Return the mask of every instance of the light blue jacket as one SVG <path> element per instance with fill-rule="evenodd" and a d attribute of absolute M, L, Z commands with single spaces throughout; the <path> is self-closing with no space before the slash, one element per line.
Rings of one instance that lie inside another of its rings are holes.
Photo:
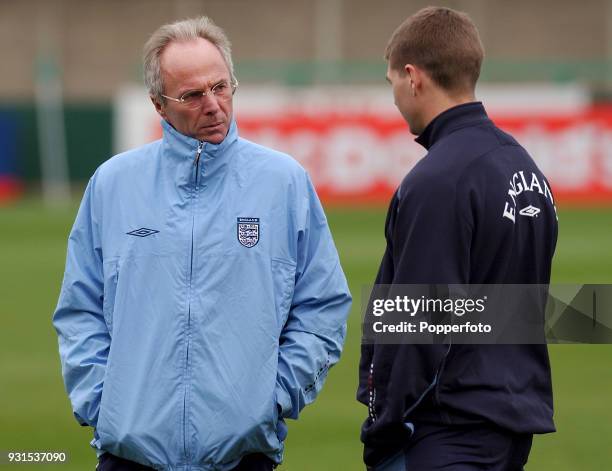
<path fill-rule="evenodd" d="M 163 139 L 119 155 L 100 166 L 88 184 L 69 240 L 65 275 L 53 323 L 58 334 L 64 381 L 78 422 L 95 428 L 93 447 L 162 470 L 226 470 L 236 466 L 243 455 L 259 451 L 280 463 L 287 429 L 282 418 L 296 418 L 303 407 L 315 399 L 331 366 L 339 361 L 351 299 L 324 214 L 308 175 L 294 159 L 238 137 L 235 122 L 220 145 L 200 142 L 179 133 L 163 121 Z"/>

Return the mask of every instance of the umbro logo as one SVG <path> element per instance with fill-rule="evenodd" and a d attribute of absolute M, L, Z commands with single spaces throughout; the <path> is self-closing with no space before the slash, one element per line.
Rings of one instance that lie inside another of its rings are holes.
<path fill-rule="evenodd" d="M 144 228 L 140 228 L 127 233 L 125 234 L 140 237 L 146 237 L 159 232 L 160 231 L 152 229 Z"/>
<path fill-rule="evenodd" d="M 520 212 L 518 213 L 523 216 L 533 217 L 537 217 L 537 216 L 541 211 L 540 209 L 531 205 L 530 205 L 518 211 Z"/>

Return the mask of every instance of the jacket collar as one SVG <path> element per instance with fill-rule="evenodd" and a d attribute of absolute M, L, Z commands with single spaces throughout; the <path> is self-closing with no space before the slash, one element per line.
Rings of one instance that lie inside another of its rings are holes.
<path fill-rule="evenodd" d="M 438 141 L 452 132 L 467 125 L 471 125 L 489 120 L 484 107 L 481 102 L 472 102 L 459 105 L 448 109 L 441 113 L 428 124 L 425 129 L 414 141 L 420 144 L 428 150 Z"/>
<path fill-rule="evenodd" d="M 165 152 L 174 157 L 194 159 L 201 141 L 185 135 L 179 132 L 166 121 L 162 119 L 161 122 L 163 133 L 163 146 Z M 224 154 L 225 150 L 238 139 L 238 130 L 235 120 L 232 118 L 228 132 L 224 140 L 218 144 L 204 142 L 201 155 L 201 159 L 213 159 L 218 156 Z"/>

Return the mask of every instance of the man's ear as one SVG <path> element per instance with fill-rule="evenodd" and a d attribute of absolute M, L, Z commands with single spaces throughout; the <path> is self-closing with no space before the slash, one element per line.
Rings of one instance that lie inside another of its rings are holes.
<path fill-rule="evenodd" d="M 422 85 L 422 79 L 423 81 L 422 73 L 419 69 L 412 64 L 406 64 L 404 67 L 404 71 L 408 77 L 412 95 L 415 96 L 420 89 Z"/>
<path fill-rule="evenodd" d="M 166 117 L 165 108 L 161 102 L 151 95 L 150 98 L 158 114 L 164 119 L 166 119 Z"/>

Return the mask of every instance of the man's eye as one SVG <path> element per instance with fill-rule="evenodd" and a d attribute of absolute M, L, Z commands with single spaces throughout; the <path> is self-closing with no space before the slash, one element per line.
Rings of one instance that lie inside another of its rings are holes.
<path fill-rule="evenodd" d="M 213 93 L 216 93 L 223 92 L 228 86 L 226 82 L 220 82 L 213 87 Z"/>
<path fill-rule="evenodd" d="M 182 95 L 182 100 L 185 101 L 192 101 L 196 100 L 203 95 L 202 91 L 196 90 L 193 91 L 189 91 Z"/>

